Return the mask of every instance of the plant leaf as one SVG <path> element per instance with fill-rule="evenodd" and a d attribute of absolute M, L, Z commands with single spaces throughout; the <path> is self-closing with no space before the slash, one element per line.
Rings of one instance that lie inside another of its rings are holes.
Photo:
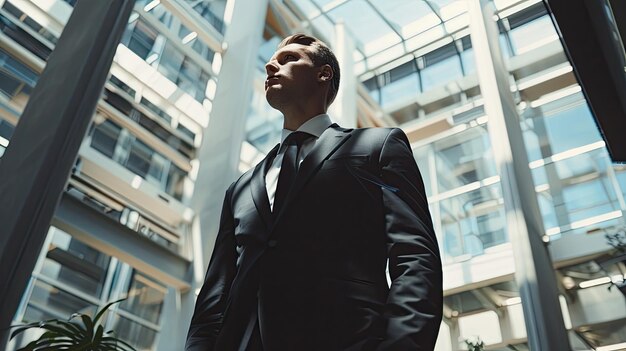
<path fill-rule="evenodd" d="M 16 327 L 20 327 L 18 329 L 14 330 L 11 334 L 10 339 L 12 339 L 17 335 L 31 328 L 35 327 L 39 327 L 40 322 L 36 322 L 27 324 L 24 325 L 20 325 L 10 326 L 10 328 Z"/>
<path fill-rule="evenodd" d="M 102 339 L 103 335 L 104 329 L 102 325 L 99 325 L 97 328 L 95 335 L 93 339 L 93 344 L 95 345 L 99 345 Z"/>
<path fill-rule="evenodd" d="M 102 308 L 96 315 L 94 319 L 94 323 L 97 323 L 99 320 L 103 315 L 113 304 L 118 303 L 125 300 L 127 298 L 123 298 L 109 303 Z"/>
<path fill-rule="evenodd" d="M 71 332 L 73 331 L 68 330 L 61 326 L 55 325 L 51 323 L 45 323 L 41 325 L 40 324 L 39 328 L 58 333 L 61 336 L 66 336 L 70 338 L 71 338 L 75 335 Z"/>
<path fill-rule="evenodd" d="M 58 320 L 57 319 L 56 323 L 63 326 L 67 329 L 73 332 L 77 340 L 85 338 L 86 334 L 86 331 L 82 327 L 80 324 L 66 321 Z"/>
<path fill-rule="evenodd" d="M 86 337 L 88 340 L 92 340 L 94 332 L 94 324 L 90 316 L 84 315 L 81 315 L 81 318 L 85 326 Z"/>
<path fill-rule="evenodd" d="M 125 341 L 115 337 L 105 337 L 101 340 L 109 342 L 121 343 L 125 346 L 129 348 L 130 348 L 130 350 L 136 351 L 136 349 Z"/>

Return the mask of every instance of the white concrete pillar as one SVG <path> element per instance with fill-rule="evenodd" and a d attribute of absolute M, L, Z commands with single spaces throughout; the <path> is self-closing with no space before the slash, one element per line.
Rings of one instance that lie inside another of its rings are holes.
<path fill-rule="evenodd" d="M 340 22 L 335 25 L 335 39 L 332 48 L 339 62 L 341 79 L 338 93 L 333 103 L 329 109 L 329 114 L 332 120 L 345 128 L 355 128 L 357 124 L 357 78 L 354 73 L 354 62 L 353 55 L 355 48 L 353 39 L 347 30 L 343 22 Z"/>
<path fill-rule="evenodd" d="M 225 49 L 222 55 L 216 54 L 215 60 L 221 60 L 215 97 L 212 104 L 208 126 L 203 132 L 202 143 L 198 152 L 199 164 L 191 204 L 196 216 L 192 227 L 190 244 L 193 252 L 192 285 L 191 293 L 187 293 L 182 296 L 182 312 L 184 316 L 181 328 L 188 328 L 195 302 L 195 291 L 201 287 L 219 227 L 219 222 L 222 204 L 226 189 L 239 175 L 238 168 L 242 141 L 245 137 L 245 124 L 251 99 L 256 62 L 262 38 L 268 4 L 268 0 L 228 0 L 224 18 L 226 29 L 224 40 Z"/>
<path fill-rule="evenodd" d="M 530 350 L 571 350 L 559 304 L 556 280 L 548 250 L 542 240 L 545 231 L 534 188 L 516 106 L 510 90 L 509 76 L 499 45 L 497 26 L 493 18 L 495 11 L 490 0 L 469 0 L 468 4 L 470 19 L 470 29 L 472 44 L 476 58 L 480 89 L 485 102 L 485 110 L 489 119 L 488 128 L 497 168 L 500 176 L 505 208 L 508 231 L 513 248 L 516 270 L 515 275 L 521 297 Z"/>

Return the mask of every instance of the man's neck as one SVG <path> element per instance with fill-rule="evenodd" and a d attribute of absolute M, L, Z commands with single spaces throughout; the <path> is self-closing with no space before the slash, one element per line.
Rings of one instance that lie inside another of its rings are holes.
<path fill-rule="evenodd" d="M 287 112 L 283 113 L 284 117 L 284 121 L 283 128 L 293 131 L 297 130 L 301 126 L 306 122 L 311 119 L 321 114 L 327 113 L 325 109 L 315 109 L 317 110 L 305 111 L 296 111 L 289 113 Z"/>

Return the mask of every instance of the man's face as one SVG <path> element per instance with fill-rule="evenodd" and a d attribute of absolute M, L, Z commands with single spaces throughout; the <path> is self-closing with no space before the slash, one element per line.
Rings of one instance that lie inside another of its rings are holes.
<path fill-rule="evenodd" d="M 313 48 L 299 44 L 293 43 L 280 49 L 276 52 L 265 66 L 267 75 L 265 83 L 265 90 L 266 98 L 269 104 L 276 109 L 281 110 L 291 104 L 296 104 L 302 102 L 320 87 L 318 78 L 319 76 L 320 68 L 315 66 L 309 55 L 309 51 Z"/>

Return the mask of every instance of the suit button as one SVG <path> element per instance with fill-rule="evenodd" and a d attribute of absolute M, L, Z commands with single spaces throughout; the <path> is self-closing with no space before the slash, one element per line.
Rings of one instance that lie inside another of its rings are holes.
<path fill-rule="evenodd" d="M 277 241 L 272 239 L 268 241 L 267 245 L 269 248 L 273 248 L 277 246 Z"/>

